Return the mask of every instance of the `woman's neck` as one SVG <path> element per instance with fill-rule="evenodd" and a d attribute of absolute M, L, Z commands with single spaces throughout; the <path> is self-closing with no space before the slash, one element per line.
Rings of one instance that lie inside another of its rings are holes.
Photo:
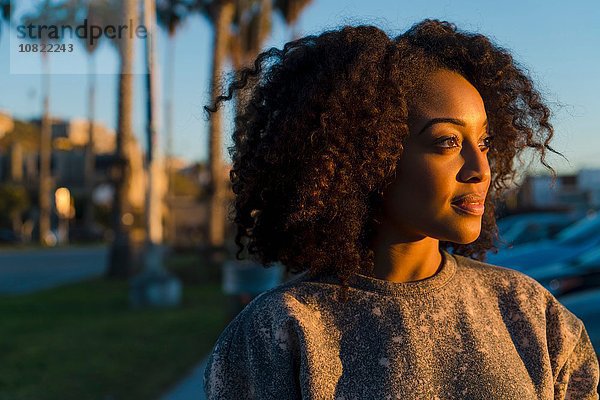
<path fill-rule="evenodd" d="M 439 240 L 434 238 L 429 237 L 413 238 L 409 239 L 391 230 L 381 229 L 378 233 L 377 237 L 373 244 L 372 248 L 374 252 L 374 266 L 373 275 L 375 278 L 399 283 L 422 280 L 435 275 L 441 266 L 443 260 L 439 248 Z"/>

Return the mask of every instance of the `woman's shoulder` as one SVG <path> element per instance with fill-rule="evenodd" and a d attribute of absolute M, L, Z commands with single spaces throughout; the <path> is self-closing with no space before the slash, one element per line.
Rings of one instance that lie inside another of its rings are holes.
<path fill-rule="evenodd" d="M 297 319 L 310 316 L 309 307 L 300 298 L 306 290 L 303 286 L 306 276 L 300 275 L 272 289 L 266 291 L 256 297 L 228 324 L 219 337 L 208 359 L 204 377 L 204 382 L 207 398 L 239 398 L 240 393 L 254 394 L 251 398 L 294 398 L 295 382 L 289 380 L 295 376 L 293 370 L 297 369 L 300 343 L 297 326 Z M 273 397 L 272 393 L 284 394 Z"/>
<path fill-rule="evenodd" d="M 516 270 L 456 255 L 459 275 L 463 285 L 467 282 L 478 282 L 478 286 L 485 289 L 477 289 L 479 293 L 486 292 L 493 301 L 507 323 L 520 327 L 525 331 L 537 332 L 538 336 L 544 339 L 553 364 L 555 375 L 573 352 L 578 343 L 588 338 L 583 322 L 569 310 L 553 295 L 537 281 L 529 276 Z"/>
<path fill-rule="evenodd" d="M 525 293 L 536 298 L 543 300 L 550 300 L 554 298 L 550 292 L 534 279 L 520 271 L 499 265 L 496 265 L 459 255 L 453 255 L 457 263 L 457 269 L 459 278 L 482 284 L 490 287 L 494 287 L 500 291 L 512 294 Z"/>
<path fill-rule="evenodd" d="M 476 260 L 458 255 L 454 255 L 457 265 L 459 279 L 463 280 L 463 285 L 467 282 L 477 282 L 478 287 L 487 289 L 486 292 L 493 296 L 501 310 L 512 312 L 513 318 L 524 318 L 532 324 L 542 325 L 548 334 L 548 339 L 560 338 L 561 342 L 569 342 L 573 347 L 579 337 L 583 328 L 583 322 L 562 304 L 558 299 L 536 280 L 522 272 L 513 269 Z"/>
<path fill-rule="evenodd" d="M 230 323 L 231 328 L 235 327 L 243 331 L 252 330 L 264 331 L 287 325 L 296 320 L 310 317 L 322 306 L 322 302 L 327 300 L 329 292 L 328 288 L 329 284 L 320 282 L 316 279 L 310 277 L 306 271 L 295 276 L 273 288 L 263 292 L 250 301 L 244 308 Z"/>

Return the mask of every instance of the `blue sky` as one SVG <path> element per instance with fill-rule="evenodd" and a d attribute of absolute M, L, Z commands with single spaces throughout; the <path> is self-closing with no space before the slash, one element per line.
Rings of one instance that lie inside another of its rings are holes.
<path fill-rule="evenodd" d="M 311 34 L 346 24 L 374 24 L 391 33 L 400 33 L 423 18 L 437 18 L 453 22 L 463 29 L 487 34 L 498 44 L 512 51 L 515 57 L 531 75 L 553 110 L 556 133 L 554 147 L 568 157 L 569 163 L 557 157 L 549 157 L 551 164 L 560 172 L 567 173 L 583 168 L 600 168 L 600 46 L 600 2 L 593 0 L 567 2 L 554 0 L 488 1 L 426 1 L 416 2 L 381 0 L 357 1 L 314 0 L 301 17 L 298 27 L 300 34 Z M 207 125 L 202 108 L 207 101 L 208 82 L 212 36 L 209 24 L 199 15 L 187 20 L 176 37 L 175 64 L 175 154 L 191 161 L 207 158 Z M 5 110 L 17 117 L 27 118 L 39 115 L 41 109 L 40 88 L 41 81 L 39 56 L 27 60 L 27 75 L 11 73 L 10 64 L 10 49 L 16 42 L 11 43 L 8 35 L 3 34 L 0 43 L 0 110 Z M 56 74 L 51 77 L 51 114 L 65 118 L 86 116 L 86 98 L 87 76 L 83 74 L 74 75 Z M 114 127 L 116 122 L 116 100 L 117 80 L 114 73 L 98 75 L 97 116 L 106 125 Z M 144 131 L 143 75 L 136 76 L 135 132 L 142 139 Z M 97 61 L 104 72 L 115 72 L 117 67 L 116 54 L 105 44 L 98 50 Z M 265 45 L 281 47 L 291 36 L 279 20 L 275 20 L 272 39 Z M 168 43 L 164 34 L 159 39 L 159 62 L 164 59 Z M 33 0 L 21 0 L 17 15 L 32 4 Z M 66 65 L 63 60 L 50 59 L 57 71 Z M 68 62 L 84 64 L 86 59 L 74 57 Z M 226 133 L 225 145 L 229 144 L 229 129 Z M 535 165 L 533 170 L 543 170 Z M 20 68 L 17 62 L 13 67 Z"/>

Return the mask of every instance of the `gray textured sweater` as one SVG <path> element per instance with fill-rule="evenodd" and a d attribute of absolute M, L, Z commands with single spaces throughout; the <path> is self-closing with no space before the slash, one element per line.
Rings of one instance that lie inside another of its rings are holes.
<path fill-rule="evenodd" d="M 204 382 L 208 399 L 439 399 L 523 400 L 530 399 L 598 399 L 597 387 L 599 376 L 598 360 L 582 322 L 564 307 L 536 281 L 519 272 L 483 263 L 443 251 L 443 265 L 434 276 L 417 282 L 397 283 L 355 274 L 349 293 L 349 302 L 344 304 L 333 299 L 339 285 L 335 277 L 308 278 L 305 273 L 255 298 L 223 331 L 208 361 Z"/>

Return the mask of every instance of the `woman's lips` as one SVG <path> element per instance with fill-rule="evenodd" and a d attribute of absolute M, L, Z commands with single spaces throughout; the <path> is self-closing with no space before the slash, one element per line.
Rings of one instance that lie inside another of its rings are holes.
<path fill-rule="evenodd" d="M 463 201 L 464 202 L 459 202 L 451 203 L 452 206 L 461 213 L 466 214 L 480 216 L 484 214 L 485 207 L 483 203 L 471 203 Z"/>

